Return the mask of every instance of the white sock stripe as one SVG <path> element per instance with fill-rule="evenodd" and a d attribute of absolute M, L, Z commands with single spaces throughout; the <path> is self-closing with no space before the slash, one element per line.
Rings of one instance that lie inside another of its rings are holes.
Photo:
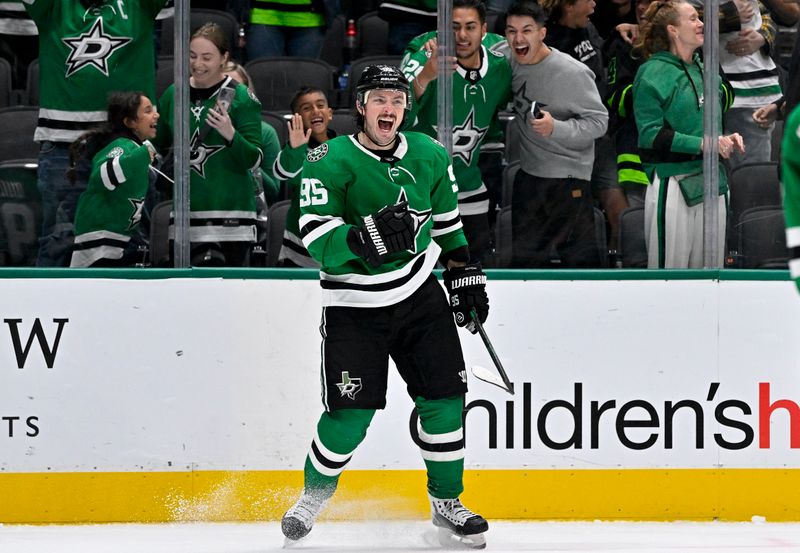
<path fill-rule="evenodd" d="M 458 450 L 447 452 L 433 452 L 420 449 L 421 455 L 424 460 L 428 461 L 445 462 L 463 460 L 465 453 L 463 448 Z"/>
<path fill-rule="evenodd" d="M 791 227 L 786 229 L 786 239 L 788 248 L 800 247 L 800 227 Z"/>
<path fill-rule="evenodd" d="M 422 441 L 431 444 L 438 444 L 454 442 L 463 440 L 463 427 L 451 432 L 439 434 L 428 434 L 420 427 L 418 427 L 419 431 L 419 436 Z"/>
<path fill-rule="evenodd" d="M 792 278 L 796 278 L 800 277 L 800 258 L 796 258 L 798 259 L 793 259 L 789 261 L 789 267 L 790 273 Z"/>
<path fill-rule="evenodd" d="M 338 476 L 344 469 L 344 467 L 333 469 L 327 467 L 322 464 L 317 460 L 313 454 L 309 454 L 309 458 L 314 468 L 320 473 L 326 476 L 333 477 Z"/>
<path fill-rule="evenodd" d="M 340 463 L 349 461 L 350 457 L 352 456 L 352 452 L 345 454 L 341 454 L 335 453 L 329 450 L 322 442 L 317 431 L 314 440 L 314 442 L 320 453 L 327 459 L 333 462 Z"/>

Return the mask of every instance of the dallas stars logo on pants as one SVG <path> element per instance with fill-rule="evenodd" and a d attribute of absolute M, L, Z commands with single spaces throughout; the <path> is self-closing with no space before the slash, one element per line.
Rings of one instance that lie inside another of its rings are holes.
<path fill-rule="evenodd" d="M 354 400 L 357 393 L 362 389 L 361 378 L 349 378 L 349 371 L 342 371 L 342 382 L 336 384 L 340 391 L 341 397 L 347 396 L 349 399 Z"/>

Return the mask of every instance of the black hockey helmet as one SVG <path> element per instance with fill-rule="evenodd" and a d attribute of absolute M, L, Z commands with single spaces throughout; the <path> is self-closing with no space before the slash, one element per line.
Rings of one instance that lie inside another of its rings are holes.
<path fill-rule="evenodd" d="M 409 105 L 411 98 L 409 81 L 397 67 L 379 64 L 377 65 L 369 65 L 363 70 L 356 86 L 356 101 L 363 105 L 364 101 L 364 93 L 369 90 L 382 89 L 400 90 L 406 94 L 407 105 Z"/>
<path fill-rule="evenodd" d="M 363 118 L 357 109 L 358 105 L 364 106 L 366 93 L 371 90 L 381 89 L 396 90 L 402 91 L 405 95 L 406 99 L 406 107 L 405 111 L 404 122 L 408 119 L 408 113 L 411 108 L 411 102 L 412 96 L 410 92 L 410 85 L 408 80 L 399 68 L 394 66 L 379 64 L 366 66 L 361 74 L 355 88 L 356 96 L 356 108 L 354 112 L 357 127 L 363 131 Z"/>

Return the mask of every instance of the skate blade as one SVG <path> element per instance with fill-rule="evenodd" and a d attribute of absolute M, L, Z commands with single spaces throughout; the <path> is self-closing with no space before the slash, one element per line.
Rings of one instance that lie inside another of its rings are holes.
<path fill-rule="evenodd" d="M 306 540 L 307 536 L 305 536 L 297 540 L 293 540 L 287 537 L 284 537 L 283 549 L 291 549 L 301 544 Z"/>
<path fill-rule="evenodd" d="M 467 549 L 482 549 L 486 548 L 486 540 L 484 534 L 464 535 L 457 534 L 447 529 L 439 527 L 438 529 L 438 540 L 440 545 L 446 549 L 462 550 Z"/>

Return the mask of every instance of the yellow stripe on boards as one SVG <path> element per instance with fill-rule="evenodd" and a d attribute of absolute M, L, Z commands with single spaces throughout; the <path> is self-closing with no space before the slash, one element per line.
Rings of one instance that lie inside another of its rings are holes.
<path fill-rule="evenodd" d="M 618 470 L 475 470 L 465 472 L 464 504 L 489 519 L 634 520 L 711 520 L 748 521 L 756 514 L 770 521 L 800 521 L 800 502 L 796 501 L 800 482 L 800 469 L 622 469 Z M 177 472 L 0 473 L 0 523 L 232 521 L 278 520 L 299 494 L 303 483 L 301 471 L 201 471 Z M 324 512 L 323 520 L 389 519 L 424 519 L 429 516 L 424 471 L 350 471 L 344 472 L 336 495 Z"/>

